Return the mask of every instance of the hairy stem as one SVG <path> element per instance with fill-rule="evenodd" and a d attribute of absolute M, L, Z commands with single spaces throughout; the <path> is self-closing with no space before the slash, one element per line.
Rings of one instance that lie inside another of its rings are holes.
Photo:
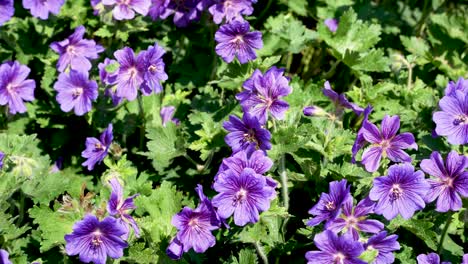
<path fill-rule="evenodd" d="M 443 244 L 446 234 L 451 223 L 452 217 L 452 212 L 450 212 L 449 214 L 448 212 L 448 217 L 443 230 L 441 234 L 441 235 L 438 246 L 437 250 L 438 254 L 440 254 L 442 250 L 443 246 Z"/>
<path fill-rule="evenodd" d="M 268 264 L 269 262 L 268 263 L 268 258 L 264 251 L 263 247 L 261 246 L 260 241 L 259 243 L 258 241 L 254 243 L 256 249 L 258 254 L 262 260 L 264 264 Z"/>

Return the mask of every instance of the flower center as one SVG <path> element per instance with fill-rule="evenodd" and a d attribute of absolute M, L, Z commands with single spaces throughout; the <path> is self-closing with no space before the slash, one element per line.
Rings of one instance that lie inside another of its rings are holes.
<path fill-rule="evenodd" d="M 453 188 L 453 178 L 448 177 L 446 178 L 441 180 L 443 184 L 447 186 L 445 187 Z"/>
<path fill-rule="evenodd" d="M 245 132 L 244 135 L 243 133 L 244 139 L 248 142 L 252 142 L 257 143 L 256 136 L 255 138 L 255 133 L 253 129 L 249 129 L 246 134 Z"/>
<path fill-rule="evenodd" d="M 102 144 L 100 143 L 96 143 L 95 146 L 95 151 L 98 152 L 104 150 L 104 148 Z"/>
<path fill-rule="evenodd" d="M 357 224 L 358 223 L 358 219 L 357 219 L 353 216 L 349 216 L 349 217 L 345 219 L 348 227 L 355 227 Z"/>
<path fill-rule="evenodd" d="M 401 188 L 399 184 L 393 184 L 389 195 L 392 202 L 393 201 L 399 199 L 403 194 L 403 190 Z"/>
<path fill-rule="evenodd" d="M 10 83 L 8 84 L 7 84 L 6 88 L 7 92 L 11 94 L 13 91 L 14 93 L 15 87 Z"/>
<path fill-rule="evenodd" d="M 91 242 L 92 246 L 92 247 L 96 248 L 99 247 L 102 243 L 102 242 L 101 238 L 102 234 L 99 229 L 95 231 L 92 234 L 93 237 Z"/>
<path fill-rule="evenodd" d="M 340 264 L 344 263 L 345 258 L 346 258 L 343 253 L 339 252 L 333 255 L 333 260 L 335 264 Z"/>
<path fill-rule="evenodd" d="M 138 71 L 135 67 L 131 67 L 128 71 L 129 71 L 129 74 L 131 79 L 135 78 L 136 74 L 137 76 Z"/>
<path fill-rule="evenodd" d="M 247 191 L 245 189 L 241 188 L 235 195 L 233 199 L 233 206 L 237 206 L 238 204 L 242 204 L 246 199 L 247 195 Z"/>
<path fill-rule="evenodd" d="M 336 209 L 335 203 L 332 201 L 328 201 L 325 206 L 327 210 L 332 211 Z"/>
<path fill-rule="evenodd" d="M 199 222 L 197 217 L 193 217 L 195 218 L 191 218 L 188 224 L 190 227 L 197 227 L 199 226 Z"/>
<path fill-rule="evenodd" d="M 73 99 L 75 99 L 83 94 L 83 88 L 79 87 L 77 87 L 72 90 L 72 95 Z"/>
<path fill-rule="evenodd" d="M 158 68 L 154 65 L 150 65 L 148 68 L 148 71 L 152 73 L 153 74 L 157 72 Z"/>
<path fill-rule="evenodd" d="M 243 35 L 237 35 L 231 42 L 235 45 L 238 50 L 244 43 Z"/>
<path fill-rule="evenodd" d="M 131 0 L 121 0 L 120 4 L 123 5 L 131 5 L 129 4 L 133 1 Z"/>
<path fill-rule="evenodd" d="M 453 122 L 453 125 L 457 126 L 460 125 L 467 125 L 468 123 L 468 116 L 464 115 L 465 114 L 462 114 L 455 116 L 455 118 Z"/>
<path fill-rule="evenodd" d="M 66 52 L 73 55 L 76 55 L 76 50 L 74 46 L 70 45 L 68 47 L 67 45 Z"/>

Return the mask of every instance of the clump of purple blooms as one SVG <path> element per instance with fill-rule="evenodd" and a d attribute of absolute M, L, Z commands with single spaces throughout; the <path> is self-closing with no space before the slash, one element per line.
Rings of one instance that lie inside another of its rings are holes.
<path fill-rule="evenodd" d="M 92 137 L 88 137 L 86 140 L 86 149 L 82 152 L 81 156 L 87 159 L 82 165 L 87 166 L 88 170 L 93 170 L 96 163 L 100 163 L 107 155 L 111 144 L 113 139 L 113 134 L 112 132 L 113 128 L 112 124 L 109 124 L 107 129 L 102 133 L 99 139 Z"/>
<path fill-rule="evenodd" d="M 30 70 L 27 66 L 23 65 L 16 61 L 12 62 L 7 62 L 0 65 L 0 105 L 8 105 L 10 114 L 23 113 L 27 111 L 24 101 L 34 101 L 34 90 L 36 87 L 36 82 L 32 79 L 27 79 L 30 72 Z"/>
<path fill-rule="evenodd" d="M 86 30 L 84 26 L 80 26 L 75 29 L 74 33 L 64 40 L 58 42 L 54 42 L 50 45 L 51 49 L 58 53 L 60 57 L 57 63 L 57 68 L 59 72 L 64 72 L 68 69 L 75 70 L 81 72 L 88 72 L 92 66 L 90 60 L 98 58 L 98 54 L 104 51 L 104 48 L 100 45 L 96 44 L 94 40 L 83 39 Z"/>
<path fill-rule="evenodd" d="M 223 23 L 223 18 L 227 24 L 235 20 L 243 21 L 243 15 L 249 16 L 253 13 L 252 0 L 216 0 L 214 4 L 208 8 L 213 17 L 213 21 L 217 24 Z"/>

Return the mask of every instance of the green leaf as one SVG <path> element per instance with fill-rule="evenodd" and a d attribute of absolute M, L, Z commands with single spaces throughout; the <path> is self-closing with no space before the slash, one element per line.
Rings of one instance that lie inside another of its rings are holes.
<path fill-rule="evenodd" d="M 75 222 L 81 219 L 81 216 L 75 213 L 60 213 L 60 212 L 51 210 L 48 206 L 42 205 L 40 207 L 36 206 L 29 210 L 29 216 L 33 219 L 33 223 L 38 224 L 38 229 L 41 233 L 40 250 L 41 252 L 45 252 L 57 245 L 62 245 L 65 243 L 64 236 L 72 232 L 72 227 Z"/>
<path fill-rule="evenodd" d="M 404 220 L 400 215 L 391 221 L 388 227 L 389 231 L 393 231 L 401 227 L 411 232 L 425 242 L 427 246 L 433 250 L 437 250 L 438 241 L 437 240 L 437 234 L 434 230 L 434 223 L 426 220 L 421 220 L 414 217 L 408 220 Z"/>
<path fill-rule="evenodd" d="M 162 172 L 170 165 L 172 160 L 177 157 L 185 154 L 185 143 L 183 138 L 177 135 L 179 134 L 177 126 L 171 122 L 168 122 L 165 127 L 159 126 L 148 128 L 146 136 L 149 140 L 147 143 L 148 152 L 143 154 L 148 157 L 152 160 L 152 165 L 158 172 Z"/>
<path fill-rule="evenodd" d="M 258 263 L 258 259 L 257 255 L 255 251 L 251 249 L 247 249 L 243 248 L 245 249 L 241 249 L 237 258 L 233 256 L 230 262 L 232 264 L 256 264 Z"/>
<path fill-rule="evenodd" d="M 401 248 L 400 251 L 396 252 L 395 253 L 395 258 L 401 261 L 399 263 L 416 264 L 416 262 L 412 248 L 403 244 L 401 244 Z"/>

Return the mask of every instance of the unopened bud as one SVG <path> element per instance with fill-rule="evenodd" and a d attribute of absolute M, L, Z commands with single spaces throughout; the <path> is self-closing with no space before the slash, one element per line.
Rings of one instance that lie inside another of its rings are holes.
<path fill-rule="evenodd" d="M 322 108 L 315 106 L 305 106 L 303 110 L 303 114 L 306 116 L 325 116 L 327 114 Z"/>

